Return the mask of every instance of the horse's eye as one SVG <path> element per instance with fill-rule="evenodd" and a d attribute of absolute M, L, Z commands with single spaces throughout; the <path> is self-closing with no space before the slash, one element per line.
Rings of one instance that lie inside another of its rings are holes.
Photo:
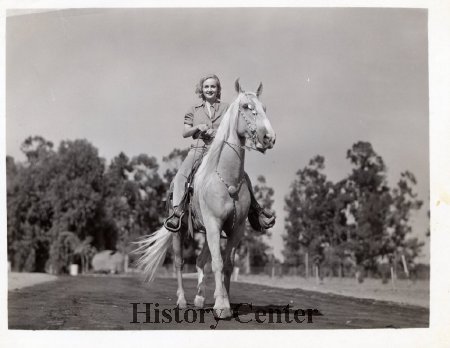
<path fill-rule="evenodd" d="M 248 109 L 249 107 L 250 106 L 246 103 L 241 106 L 245 109 Z"/>

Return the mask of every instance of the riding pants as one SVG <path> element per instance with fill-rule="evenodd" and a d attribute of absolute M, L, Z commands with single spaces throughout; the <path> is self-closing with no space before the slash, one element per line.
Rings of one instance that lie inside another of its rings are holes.
<path fill-rule="evenodd" d="M 207 151 L 208 147 L 204 146 L 196 146 L 192 145 L 187 155 L 174 178 L 173 183 L 173 205 L 174 207 L 179 205 L 181 201 L 185 191 L 185 186 L 187 179 L 191 172 L 195 162 L 202 160 Z"/>

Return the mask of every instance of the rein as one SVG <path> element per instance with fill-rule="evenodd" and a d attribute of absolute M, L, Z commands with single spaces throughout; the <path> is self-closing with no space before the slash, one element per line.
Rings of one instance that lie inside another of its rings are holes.
<path fill-rule="evenodd" d="M 253 119 L 250 120 L 247 115 L 243 112 L 241 108 L 238 109 L 239 116 L 242 116 L 246 122 L 248 127 L 247 133 L 252 142 L 255 147 L 251 147 L 243 145 L 231 143 L 225 140 L 223 142 L 228 145 L 232 148 L 236 147 L 244 150 L 249 149 L 256 150 L 257 136 L 256 118 L 257 112 L 253 105 L 249 103 L 245 103 L 243 107 L 252 111 Z M 244 180 L 244 176 L 236 186 L 227 184 L 224 180 L 216 168 L 216 172 L 220 180 L 226 187 L 230 195 L 231 196 L 235 195 L 240 189 Z M 242 160 L 239 155 L 240 162 Z"/>
<path fill-rule="evenodd" d="M 256 150 L 257 139 L 257 135 L 256 118 L 257 112 L 251 103 L 247 103 L 242 106 L 247 109 L 251 110 L 253 116 L 251 120 L 240 107 L 238 111 L 240 117 L 241 115 L 247 124 L 247 128 L 246 133 L 249 136 L 245 139 L 250 139 L 254 147 L 231 143 L 225 140 L 223 142 L 232 148 L 236 147 L 245 150 Z M 245 176 L 242 177 L 236 186 L 227 184 L 216 168 L 216 173 L 219 179 L 225 186 L 233 202 L 233 216 L 232 229 L 234 229 L 235 222 L 236 218 L 236 198 L 237 194 L 240 190 L 245 179 Z M 240 161 L 242 161 L 241 157 L 238 155 Z"/>

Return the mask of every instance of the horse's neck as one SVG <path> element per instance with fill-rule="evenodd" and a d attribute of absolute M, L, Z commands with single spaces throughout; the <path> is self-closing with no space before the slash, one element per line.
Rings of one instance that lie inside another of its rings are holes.
<path fill-rule="evenodd" d="M 237 185 L 244 175 L 244 168 L 245 152 L 242 141 L 236 136 L 230 136 L 227 140 L 222 149 L 219 160 L 217 166 L 217 170 L 223 178 L 227 184 L 232 185 Z"/>

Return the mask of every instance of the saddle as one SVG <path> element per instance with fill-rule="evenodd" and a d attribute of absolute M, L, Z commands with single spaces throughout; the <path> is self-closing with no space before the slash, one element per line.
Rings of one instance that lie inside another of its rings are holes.
<path fill-rule="evenodd" d="M 189 236 L 193 237 L 194 231 L 201 233 L 206 233 L 206 229 L 201 218 L 198 215 L 198 214 L 193 207 L 192 199 L 194 191 L 193 183 L 195 175 L 202 161 L 200 160 L 195 161 L 191 172 L 186 181 L 185 191 L 178 207 L 182 212 L 179 218 L 179 226 L 174 230 L 168 229 L 173 232 L 178 232 L 182 226 L 187 226 Z M 261 207 L 256 200 L 252 191 L 250 189 L 251 199 L 251 203 L 248 215 L 248 219 L 251 226 L 254 230 L 260 233 L 264 233 L 264 230 L 272 227 L 275 223 L 275 216 L 273 216 L 271 212 Z M 172 210 L 173 188 L 173 183 L 170 187 L 168 195 L 167 204 L 168 211 Z M 168 219 L 172 218 L 176 212 L 174 209 Z M 222 231 L 221 238 L 226 239 L 226 237 Z"/>

